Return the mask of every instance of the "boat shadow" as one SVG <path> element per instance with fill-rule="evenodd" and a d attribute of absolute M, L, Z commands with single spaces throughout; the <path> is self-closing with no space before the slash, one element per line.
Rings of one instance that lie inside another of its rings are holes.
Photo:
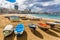
<path fill-rule="evenodd" d="M 42 39 L 43 39 L 43 35 L 39 32 L 36 30 L 31 30 L 32 33 L 36 36 Z"/>
<path fill-rule="evenodd" d="M 60 28 L 56 28 L 59 30 L 60 30 Z"/>
<path fill-rule="evenodd" d="M 56 29 L 51 29 L 53 30 L 59 33 L 60 33 L 60 29 L 58 28 Z"/>
<path fill-rule="evenodd" d="M 12 34 L 6 37 L 4 37 L 4 40 L 14 40 L 15 34 L 13 32 Z"/>
<path fill-rule="evenodd" d="M 46 31 L 42 29 L 39 27 L 41 30 L 50 35 L 56 37 L 60 38 L 57 34 L 49 30 Z"/>
<path fill-rule="evenodd" d="M 23 34 L 24 35 L 18 36 L 17 35 L 17 40 L 27 40 L 27 34 L 25 30 Z"/>

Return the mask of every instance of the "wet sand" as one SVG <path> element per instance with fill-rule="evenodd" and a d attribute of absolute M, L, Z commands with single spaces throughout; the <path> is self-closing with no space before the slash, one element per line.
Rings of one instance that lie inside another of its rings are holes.
<path fill-rule="evenodd" d="M 0 16 L 0 40 L 60 40 L 60 28 L 50 29 L 46 31 L 45 31 L 38 27 L 37 26 L 36 31 L 30 30 L 30 28 L 26 25 L 31 22 L 35 24 L 39 23 L 41 21 L 34 21 L 26 20 L 22 20 L 19 22 L 12 22 L 7 18 L 2 17 L 4 16 Z M 4 27 L 9 24 L 13 24 L 15 28 L 15 26 L 19 23 L 23 23 L 25 26 L 25 31 L 23 35 L 19 37 L 16 37 L 14 33 L 11 35 L 5 38 L 4 39 L 3 33 L 4 32 L 2 32 Z M 45 22 L 44 19 L 43 22 Z"/>

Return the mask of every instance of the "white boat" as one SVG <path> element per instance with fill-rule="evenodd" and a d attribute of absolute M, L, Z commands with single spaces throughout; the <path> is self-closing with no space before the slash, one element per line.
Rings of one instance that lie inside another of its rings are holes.
<path fill-rule="evenodd" d="M 11 35 L 14 29 L 13 25 L 7 25 L 3 30 L 4 37 Z"/>

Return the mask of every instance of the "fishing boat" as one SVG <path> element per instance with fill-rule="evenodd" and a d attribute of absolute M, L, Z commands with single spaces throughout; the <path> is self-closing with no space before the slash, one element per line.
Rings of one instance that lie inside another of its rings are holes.
<path fill-rule="evenodd" d="M 36 21 L 40 21 L 40 19 L 39 18 L 31 17 L 30 16 L 29 20 Z"/>
<path fill-rule="evenodd" d="M 51 28 L 58 28 L 59 26 L 57 25 L 60 25 L 60 22 L 47 22 L 45 23 L 51 26 Z"/>
<path fill-rule="evenodd" d="M 28 20 L 28 18 L 24 17 L 19 17 L 23 20 Z"/>
<path fill-rule="evenodd" d="M 13 21 L 20 21 L 20 17 L 18 16 L 10 16 L 10 20 Z"/>
<path fill-rule="evenodd" d="M 47 30 L 51 28 L 50 26 L 44 23 L 38 23 L 37 25 L 42 29 L 46 31 Z"/>
<path fill-rule="evenodd" d="M 13 25 L 7 25 L 3 30 L 4 37 L 6 37 L 12 34 L 12 33 L 14 29 Z"/>
<path fill-rule="evenodd" d="M 29 22 L 28 27 L 34 30 L 36 29 L 36 25 L 31 23 L 30 24 Z"/>
<path fill-rule="evenodd" d="M 21 24 L 19 23 L 14 30 L 14 33 L 18 36 L 22 35 L 24 31 L 24 24 Z"/>

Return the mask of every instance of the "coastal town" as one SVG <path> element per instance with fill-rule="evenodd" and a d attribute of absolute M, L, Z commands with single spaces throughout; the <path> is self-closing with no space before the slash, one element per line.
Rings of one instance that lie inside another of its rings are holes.
<path fill-rule="evenodd" d="M 36 4 L 34 3 L 36 0 L 33 1 L 33 0 L 30 1 L 28 0 L 28 1 L 23 1 L 27 3 L 31 3 L 30 7 L 28 6 L 28 4 L 27 5 L 28 7 L 27 8 L 24 8 L 24 5 L 22 9 L 20 9 L 21 5 L 19 6 L 17 2 L 15 4 L 12 3 L 7 7 L 5 6 L 3 8 L 1 2 L 0 2 L 0 40 L 60 40 L 60 11 L 57 11 L 55 10 L 55 11 L 52 11 L 52 9 L 54 9 L 54 8 L 50 9 L 51 6 L 48 6 L 46 7 L 46 5 L 43 4 L 44 5 L 44 8 L 43 8 L 43 6 L 40 5 L 40 4 L 37 3 Z M 39 7 L 42 7 L 39 9 L 38 6 L 37 9 L 34 8 L 34 6 L 31 7 L 32 3 L 36 6 L 36 5 L 39 6 Z M 48 7 L 50 10 L 47 9 L 48 10 L 44 9 L 44 8 L 47 8 Z M 44 9 L 44 11 L 41 11 L 41 8 L 43 8 Z M 14 7 L 12 8 L 11 4 L 13 4 Z M 11 1 L 11 0 L 8 0 L 6 1 L 7 2 L 9 3 L 8 1 Z M 22 0 L 21 1 L 18 1 L 19 3 L 22 2 Z M 14 3 L 16 0 L 13 1 Z M 4 3 L 4 4 L 7 4 L 7 3 Z M 55 7 L 58 7 L 54 5 Z M 34 9 L 34 11 L 31 10 Z M 37 10 L 40 10 L 40 11 L 37 11 Z M 44 0 L 42 1 L 45 2 Z M 41 1 L 38 1 L 41 2 Z M 3 2 L 3 1 L 1 0 Z M 25 9 L 23 10 L 23 9 Z M 42 4 L 42 3 L 41 3 Z M 37 4 L 38 4 L 38 5 Z M 26 7 L 26 6 L 25 6 Z M 19 9 L 20 9 L 20 10 Z"/>

